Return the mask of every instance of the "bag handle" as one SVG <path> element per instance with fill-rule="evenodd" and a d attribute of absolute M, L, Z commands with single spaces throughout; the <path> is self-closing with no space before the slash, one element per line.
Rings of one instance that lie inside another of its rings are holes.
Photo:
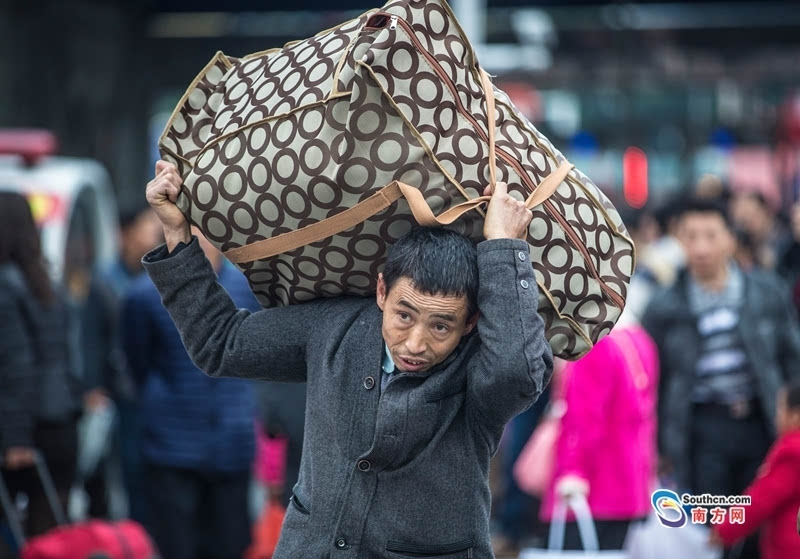
<path fill-rule="evenodd" d="M 435 217 L 420 191 L 416 188 L 398 181 L 394 181 L 365 200 L 338 214 L 303 228 L 226 251 L 223 255 L 234 263 L 245 263 L 268 258 L 296 249 L 342 232 L 355 226 L 385 209 L 401 197 L 405 197 L 416 220 L 421 226 L 440 226 L 452 224 L 465 213 L 489 203 L 490 196 L 480 196 L 457 205 Z M 493 86 L 487 73 L 479 68 L 480 76 L 486 100 L 487 127 L 488 133 L 490 185 L 494 187 L 496 179 L 495 116 L 496 112 Z M 525 202 L 527 208 L 532 209 L 549 199 L 574 166 L 565 161 L 531 193 Z"/>
<path fill-rule="evenodd" d="M 61 526 L 67 524 L 67 518 L 45 460 L 40 451 L 36 450 L 34 454 L 36 472 L 57 525 Z M 26 539 L 21 520 L 8 487 L 0 470 L 0 506 L 4 512 L 11 532 L 17 546 L 21 548 L 25 545 Z M 0 467 L 4 466 L 0 458 Z"/>
<path fill-rule="evenodd" d="M 556 496 L 548 541 L 548 551 L 563 551 L 567 511 L 569 507 L 574 513 L 584 550 L 588 553 L 595 553 L 599 551 L 599 544 L 596 529 L 588 503 L 584 496 L 574 496 L 564 499 Z"/>
<path fill-rule="evenodd" d="M 495 137 L 494 132 L 496 116 L 495 115 L 495 99 L 493 86 L 487 73 L 481 67 L 479 69 L 481 80 L 484 91 L 487 107 L 486 111 L 488 136 L 490 184 L 493 188 L 496 183 L 496 160 Z"/>
<path fill-rule="evenodd" d="M 245 263 L 268 258 L 308 245 L 352 228 L 387 208 L 401 197 L 405 197 L 416 221 L 423 226 L 440 226 L 452 224 L 465 213 L 489 203 L 490 197 L 484 196 L 463 202 L 435 217 L 419 189 L 401 182 L 394 181 L 371 196 L 346 210 L 306 227 L 225 251 L 224 256 L 234 263 Z M 555 171 L 543 180 L 526 201 L 526 208 L 531 209 L 546 201 L 564 180 L 574 166 L 565 162 Z"/>

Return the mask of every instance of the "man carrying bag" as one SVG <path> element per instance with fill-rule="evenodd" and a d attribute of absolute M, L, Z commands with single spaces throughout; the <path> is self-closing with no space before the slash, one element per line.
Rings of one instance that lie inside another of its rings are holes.
<path fill-rule="evenodd" d="M 446 555 L 450 559 L 493 557 L 489 537 L 490 494 L 488 480 L 490 458 L 495 454 L 506 422 L 533 403 L 551 378 L 552 356 L 537 309 L 538 291 L 525 240 L 532 214 L 499 183 L 484 193 L 492 195 L 483 229 L 486 240 L 475 248 L 466 238 L 445 229 L 417 228 L 394 244 L 383 272 L 378 275 L 377 305 L 367 298 L 340 297 L 256 312 L 237 310 L 218 282 L 176 204 L 181 181 L 174 167 L 160 162 L 156 178 L 148 185 L 147 197 L 163 223 L 167 243 L 145 256 L 144 263 L 194 362 L 209 375 L 308 383 L 305 444 L 299 482 L 295 487 L 275 558 L 373 558 Z"/>

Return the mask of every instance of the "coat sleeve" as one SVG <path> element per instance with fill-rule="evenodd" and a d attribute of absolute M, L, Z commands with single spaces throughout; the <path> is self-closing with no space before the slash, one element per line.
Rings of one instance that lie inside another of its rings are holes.
<path fill-rule="evenodd" d="M 34 343 L 27 326 L 20 306 L 10 294 L 0 295 L 0 388 L 0 449 L 18 446 L 33 446 L 34 413 L 37 408 L 36 401 L 36 388 Z"/>
<path fill-rule="evenodd" d="M 503 428 L 508 421 L 534 403 L 551 378 L 553 367 L 552 351 L 544 335 L 544 322 L 537 312 L 539 293 L 529 255 L 529 247 L 525 241 L 516 239 L 496 239 L 478 244 L 479 291 L 478 296 L 479 317 L 477 327 L 481 345 L 468 364 L 466 404 L 471 418 L 485 439 L 492 453 L 496 451 Z"/>
<path fill-rule="evenodd" d="M 797 465 L 789 455 L 777 458 L 766 470 L 762 465 L 762 470 L 750 486 L 743 493 L 752 497 L 751 504 L 744 507 L 745 511 L 744 523 L 740 524 L 731 522 L 727 515 L 724 522 L 714 527 L 726 546 L 731 546 L 738 541 L 755 532 L 768 520 L 774 516 L 777 510 L 795 497 L 797 489 Z"/>
<path fill-rule="evenodd" d="M 177 328 L 190 357 L 200 369 L 210 376 L 250 378 L 275 381 L 304 382 L 306 378 L 306 345 L 314 336 L 316 325 L 326 321 L 324 311 L 329 305 L 326 300 L 318 300 L 303 304 L 262 310 L 254 313 L 244 309 L 238 309 L 224 288 L 218 283 L 216 275 L 197 242 L 194 238 L 191 243 L 177 254 L 168 255 L 164 244 L 144 257 L 143 262 L 146 270 L 159 292 L 163 303 Z"/>

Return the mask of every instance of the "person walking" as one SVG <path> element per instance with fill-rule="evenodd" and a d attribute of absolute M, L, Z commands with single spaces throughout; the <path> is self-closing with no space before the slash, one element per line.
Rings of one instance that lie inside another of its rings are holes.
<path fill-rule="evenodd" d="M 626 325 L 621 317 L 619 325 L 583 358 L 565 366 L 562 401 L 565 405 L 556 450 L 552 481 L 544 497 L 541 513 L 542 521 L 551 522 L 556 500 L 579 496 L 586 498 L 597 528 L 600 550 L 621 550 L 631 525 L 643 519 L 650 510 L 650 495 L 655 486 L 656 466 L 656 406 L 659 369 L 655 344 L 645 330 L 631 318 L 630 312 L 626 310 L 623 317 L 628 316 L 630 321 Z M 564 550 L 583 550 L 576 521 L 571 521 L 566 524 Z"/>
<path fill-rule="evenodd" d="M 25 532 L 29 537 L 41 534 L 55 526 L 56 522 L 34 468 L 36 452 L 40 453 L 51 473 L 58 496 L 64 509 L 76 474 L 77 420 L 80 414 L 82 389 L 75 367 L 76 340 L 70 338 L 75 329 L 66 298 L 50 280 L 41 250 L 39 236 L 27 200 L 17 193 L 0 192 L 0 388 L 0 455 L 4 477 L 12 494 L 25 493 L 28 498 Z"/>
<path fill-rule="evenodd" d="M 677 485 L 698 494 L 732 495 L 740 493 L 754 476 L 775 435 L 775 396 L 785 381 L 797 375 L 800 358 L 800 332 L 788 290 L 776 277 L 764 272 L 743 272 L 734 262 L 735 238 L 725 207 L 712 201 L 692 200 L 684 206 L 680 219 L 679 236 L 687 255 L 687 268 L 672 287 L 654 297 L 642 322 L 657 344 L 661 366 L 659 410 L 659 450 L 665 470 L 671 470 Z M 750 541 L 741 557 L 755 557 L 757 553 L 755 542 Z"/>
<path fill-rule="evenodd" d="M 138 385 L 143 425 L 142 449 L 145 497 L 147 504 L 146 524 L 163 557 L 173 559 L 239 559 L 250 543 L 248 493 L 255 442 L 255 397 L 251 383 L 243 380 L 204 377 L 192 362 L 155 286 L 146 275 L 134 279 L 122 307 L 122 342 L 132 374 Z M 238 306 L 252 310 L 260 308 L 241 273 L 223 263 L 222 255 L 201 236 L 197 242 L 211 265 L 209 272 Z M 192 297 L 201 302 L 204 296 L 197 291 Z"/>
<path fill-rule="evenodd" d="M 751 503 L 744 507 L 741 517 L 732 518 L 732 509 L 728 509 L 723 522 L 713 526 L 712 540 L 729 547 L 763 526 L 760 541 L 761 559 L 784 559 L 800 557 L 800 540 L 795 533 L 795 516 L 800 503 L 800 478 L 797 474 L 800 469 L 800 379 L 793 379 L 778 392 L 775 422 L 778 430 L 779 438 L 770 450 L 756 477 L 743 493 L 751 497 Z"/>
<path fill-rule="evenodd" d="M 502 182 L 484 190 L 491 197 L 483 230 L 486 240 L 475 246 L 467 238 L 446 229 L 417 227 L 393 244 L 378 282 L 376 298 L 336 297 L 251 313 L 236 309 L 214 275 L 175 200 L 182 184 L 173 165 L 160 161 L 146 195 L 164 225 L 166 244 L 145 256 L 144 263 L 184 341 L 190 356 L 206 374 L 308 383 L 306 434 L 299 481 L 295 486 L 274 559 L 439 556 L 455 559 L 491 558 L 489 464 L 498 447 L 506 422 L 535 402 L 552 375 L 552 353 L 544 334 L 544 324 L 537 312 L 538 290 L 525 239 L 533 214 L 508 193 Z"/>

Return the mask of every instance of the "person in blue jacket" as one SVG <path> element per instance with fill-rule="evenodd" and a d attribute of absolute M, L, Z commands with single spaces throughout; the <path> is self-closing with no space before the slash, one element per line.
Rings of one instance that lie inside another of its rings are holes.
<path fill-rule="evenodd" d="M 250 542 L 250 525 L 247 498 L 254 447 L 255 396 L 251 383 L 247 380 L 212 378 L 202 374 L 191 361 L 155 286 L 145 274 L 132 283 L 124 302 L 121 315 L 123 344 L 132 374 L 139 388 L 143 419 L 142 453 L 145 464 L 145 494 L 148 511 L 148 528 L 163 557 L 173 559 L 217 558 L 222 559 L 240 558 Z M 199 232 L 195 232 L 222 285 L 239 307 L 256 311 L 260 308 L 243 275 L 230 265 L 224 264 L 222 256 Z"/>

